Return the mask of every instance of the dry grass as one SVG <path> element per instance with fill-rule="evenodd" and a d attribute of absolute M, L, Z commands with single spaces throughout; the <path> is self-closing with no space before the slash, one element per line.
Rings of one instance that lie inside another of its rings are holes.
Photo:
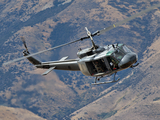
<path fill-rule="evenodd" d="M 2 106 L 0 106 L 0 119 L 3 120 L 47 120 L 45 119 L 44 119 L 38 116 L 27 110 L 19 108 L 14 108 Z"/>

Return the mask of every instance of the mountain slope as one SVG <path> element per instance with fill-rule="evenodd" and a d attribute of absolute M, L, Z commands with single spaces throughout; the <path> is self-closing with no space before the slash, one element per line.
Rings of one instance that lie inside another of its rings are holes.
<path fill-rule="evenodd" d="M 147 92 L 140 92 L 139 88 L 146 89 L 150 81 L 145 83 L 144 81 L 148 79 L 148 74 L 156 80 L 151 81 L 157 85 L 158 73 L 158 55 L 155 51 L 159 49 L 154 45 L 158 45 L 159 31 L 159 10 L 156 9 L 139 17 L 100 36 L 94 38 L 96 44 L 103 45 L 122 42 L 126 44 L 134 51 L 139 54 L 141 66 L 132 71 L 130 68 L 117 74 L 122 80 L 117 84 L 112 84 L 97 86 L 92 86 L 90 83 L 94 82 L 94 78 L 85 76 L 79 72 L 61 71 L 54 71 L 44 77 L 40 75 L 45 71 L 36 69 L 26 59 L 7 66 L 0 67 L 0 104 L 15 107 L 25 108 L 42 117 L 48 119 L 71 119 L 70 113 L 74 113 L 72 119 L 77 117 L 77 116 L 89 118 L 90 117 L 99 119 L 100 118 L 114 118 L 124 107 L 133 103 L 138 99 L 140 93 L 141 97 L 155 89 L 153 86 Z M 23 56 L 22 53 L 24 48 L 20 39 L 20 36 L 24 36 L 30 52 L 32 53 L 74 40 L 87 35 L 85 29 L 86 25 L 91 32 L 102 29 L 126 18 L 152 5 L 157 4 L 159 0 L 148 1 L 144 0 L 139 1 L 139 0 L 130 1 L 126 0 L 80 0 L 37 0 L 27 1 L 23 0 L 11 1 L 6 1 L 0 2 L 1 9 L 0 16 L 0 38 L 0 64 L 7 61 Z M 91 46 L 91 42 L 88 40 L 77 43 L 46 53 L 35 56 L 37 58 L 41 61 L 59 60 L 62 56 L 68 56 L 75 59 L 78 48 L 85 48 Z M 87 112 L 82 111 L 81 115 L 73 112 L 81 108 L 84 109 L 86 105 L 89 106 Z M 99 101 L 105 97 L 106 99 L 95 107 L 89 105 L 95 102 L 95 100 Z M 158 97 L 156 93 L 155 96 L 150 98 L 154 102 L 158 100 Z M 95 114 L 94 112 L 89 112 L 90 108 L 99 110 L 102 109 Z M 157 67 L 155 71 L 151 64 L 151 62 L 156 67 Z M 105 110 L 104 111 L 103 106 L 110 109 Z M 156 65 L 152 60 L 156 60 Z M 140 101 L 145 102 L 145 101 L 140 98 Z M 152 46 L 150 48 L 146 49 L 148 46 Z M 121 111 L 125 114 L 125 110 Z M 129 77 L 125 79 L 127 75 Z"/>
<path fill-rule="evenodd" d="M 45 119 L 44 119 L 38 116 L 27 110 L 26 110 L 19 108 L 14 108 L 2 106 L 0 106 L 0 119 L 3 120 L 47 120 Z"/>
<path fill-rule="evenodd" d="M 101 93 L 102 97 L 75 112 L 70 115 L 72 120 L 80 118 L 86 120 L 84 119 L 89 119 L 93 118 L 93 119 L 120 120 L 135 120 L 139 119 L 144 120 L 152 120 L 150 119 L 159 120 L 160 118 L 159 112 L 160 110 L 160 95 L 159 97 L 160 91 L 160 60 L 159 62 L 160 56 L 160 47 L 159 49 L 160 42 L 160 38 L 156 38 L 158 39 L 155 39 L 151 46 L 147 48 L 148 49 L 144 52 L 142 62 L 139 66 L 139 67 L 134 70 L 133 69 L 133 73 L 118 83 L 102 92 Z"/>

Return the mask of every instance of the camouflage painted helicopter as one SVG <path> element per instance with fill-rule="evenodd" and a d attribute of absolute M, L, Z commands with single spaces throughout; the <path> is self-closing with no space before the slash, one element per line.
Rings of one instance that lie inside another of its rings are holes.
<path fill-rule="evenodd" d="M 135 18 L 160 6 L 160 4 L 156 5 L 148 8 L 134 15 L 112 25 L 99 31 L 94 32 L 93 34 L 85 27 L 88 36 L 80 38 L 80 39 L 60 45 L 49 49 L 45 50 L 32 54 L 30 54 L 27 48 L 26 43 L 24 37 L 20 37 L 26 49 L 23 53 L 24 57 L 19 58 L 2 64 L 6 65 L 26 58 L 34 65 L 38 68 L 46 69 L 48 70 L 41 75 L 46 75 L 55 69 L 59 70 L 80 71 L 85 75 L 87 76 L 91 76 L 95 77 L 95 81 L 93 85 L 103 84 L 116 82 L 120 80 L 119 77 L 116 81 L 115 77 L 117 72 L 128 68 L 132 68 L 136 67 L 139 63 L 136 63 L 138 59 L 138 55 L 130 50 L 125 44 L 115 44 L 104 46 L 99 46 L 94 43 L 93 38 L 95 36 L 99 36 L 99 35 L 127 22 Z M 92 47 L 84 49 L 83 50 L 79 49 L 77 53 L 78 58 L 76 59 L 68 59 L 67 60 L 68 56 L 62 58 L 58 61 L 40 62 L 32 56 L 48 51 L 74 43 L 79 41 L 83 41 L 84 39 L 88 39 L 90 38 L 92 43 Z M 100 82 L 96 82 L 98 81 L 103 77 L 107 76 L 108 77 L 114 74 L 114 77 L 112 81 Z"/>

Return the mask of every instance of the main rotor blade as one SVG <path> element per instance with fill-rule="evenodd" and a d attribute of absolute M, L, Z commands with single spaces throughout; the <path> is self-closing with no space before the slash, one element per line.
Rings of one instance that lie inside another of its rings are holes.
<path fill-rule="evenodd" d="M 104 33 L 120 25 L 122 25 L 122 24 L 127 22 L 139 16 L 152 10 L 158 7 L 160 7 L 160 4 L 156 4 L 158 5 L 152 6 L 132 16 L 127 18 L 122 21 L 116 23 L 110 26 L 99 31 L 94 32 L 96 33 L 91 34 L 92 37 L 96 36 L 94 35 L 99 35 Z M 27 56 L 26 56 L 13 60 L 3 63 L 3 66 L 9 64 L 13 63 L 14 62 L 19 61 L 26 58 L 42 53 L 58 48 L 71 44 L 76 42 L 81 41 L 85 39 L 87 39 L 90 37 L 88 36 L 86 37 L 84 37 L 74 41 L 66 43 L 67 44 L 64 44 L 51 48 L 35 53 L 31 54 Z M 22 40 L 26 48 L 27 48 L 26 44 L 24 39 L 22 37 Z"/>
<path fill-rule="evenodd" d="M 48 51 L 62 47 L 76 42 L 81 41 L 85 39 L 88 39 L 90 37 L 85 37 L 81 38 L 77 40 L 70 42 L 57 46 L 44 50 L 36 53 L 30 54 L 26 56 L 12 60 L 7 62 L 3 63 L 3 66 L 16 62 L 24 59 L 27 58 L 40 54 Z"/>
<path fill-rule="evenodd" d="M 122 21 L 116 23 L 110 26 L 99 31 L 95 32 L 96 33 L 91 36 L 93 36 L 102 34 L 116 27 L 125 23 L 134 19 L 139 16 L 141 16 L 141 15 L 150 11 L 158 7 L 160 7 L 160 4 L 156 4 L 158 5 L 152 6 L 134 15 L 132 15 L 132 16 L 127 18 Z"/>

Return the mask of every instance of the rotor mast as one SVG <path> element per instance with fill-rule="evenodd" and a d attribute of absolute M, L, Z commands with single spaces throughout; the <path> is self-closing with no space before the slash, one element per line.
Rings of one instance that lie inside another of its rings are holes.
<path fill-rule="evenodd" d="M 95 49 L 97 49 L 99 47 L 94 43 L 91 32 L 89 31 L 87 27 L 85 27 L 85 28 L 87 32 L 87 34 L 90 38 L 92 43 L 92 47 Z"/>

